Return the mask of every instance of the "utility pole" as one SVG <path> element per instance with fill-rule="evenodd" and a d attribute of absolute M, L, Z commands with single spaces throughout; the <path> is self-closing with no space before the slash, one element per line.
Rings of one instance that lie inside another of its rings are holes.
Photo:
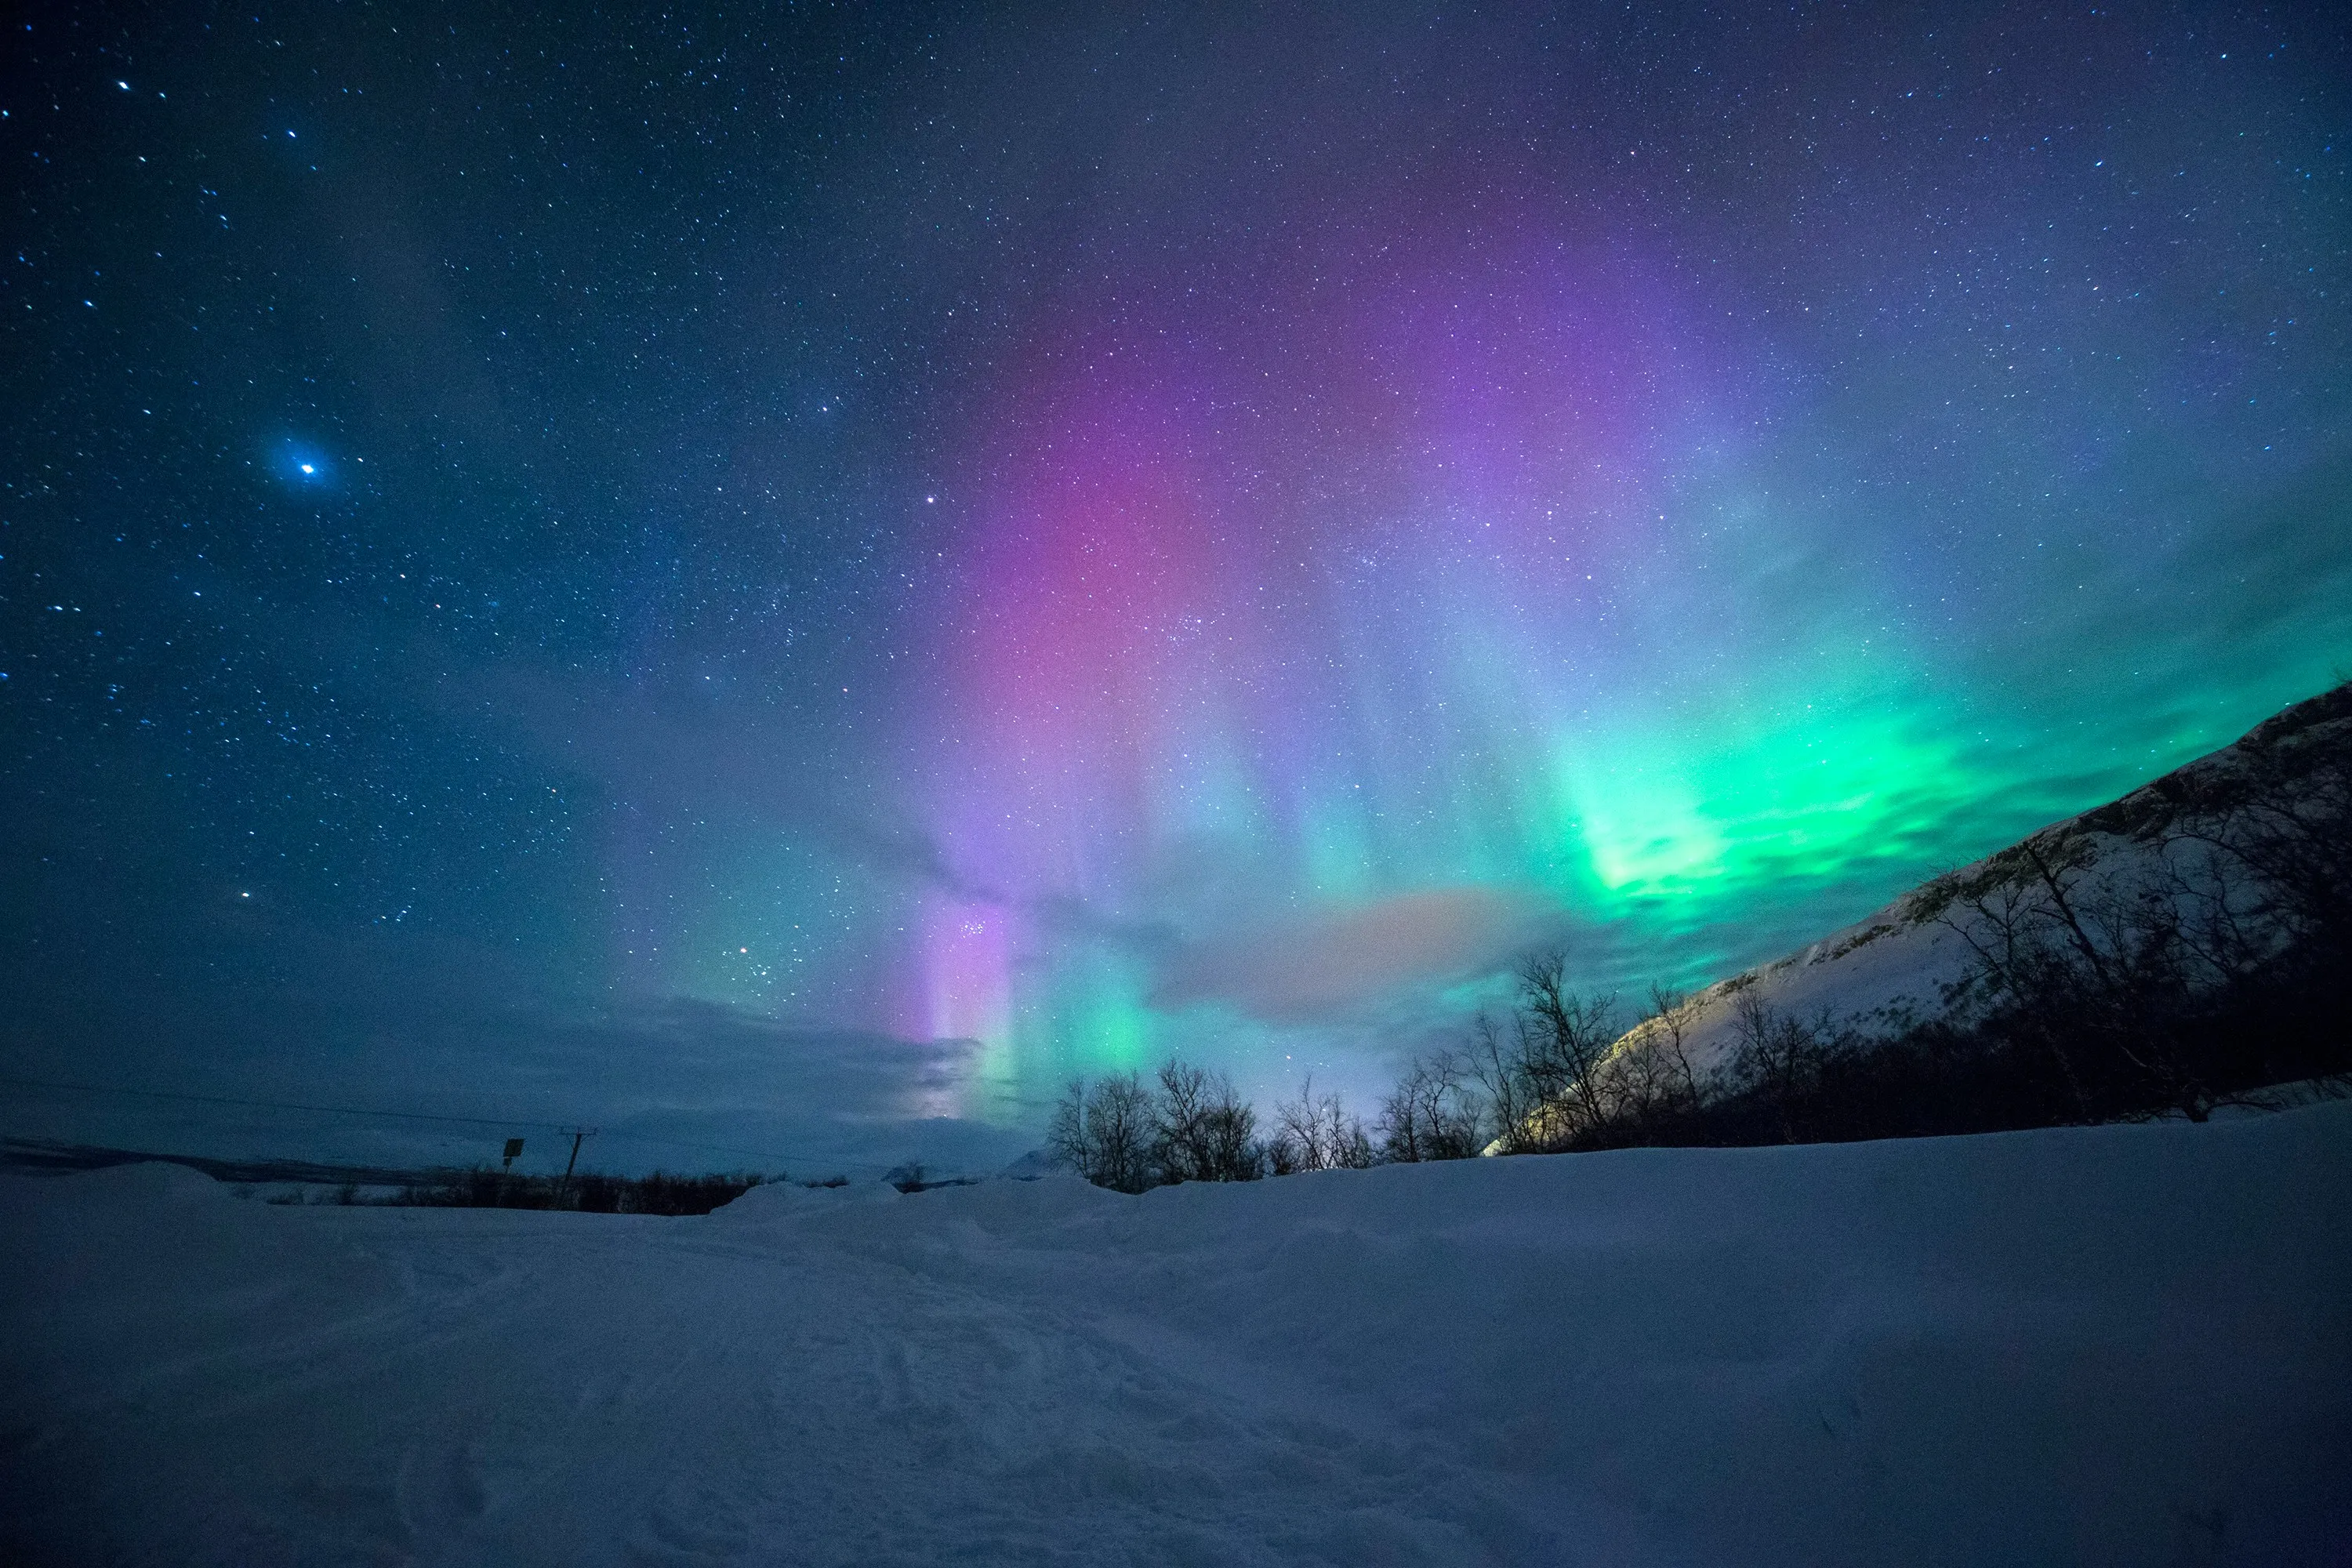
<path fill-rule="evenodd" d="M 554 1206 L 560 1210 L 566 1196 L 582 1142 L 586 1136 L 593 1135 L 598 1130 L 593 1128 L 575 1128 L 568 1130 L 574 1139 L 564 1174 L 559 1185 Z"/>

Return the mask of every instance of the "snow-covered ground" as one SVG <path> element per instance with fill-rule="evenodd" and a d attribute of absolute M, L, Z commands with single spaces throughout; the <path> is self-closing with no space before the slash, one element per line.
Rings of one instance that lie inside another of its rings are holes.
<path fill-rule="evenodd" d="M 162 1164 L 0 1184 L 0 1561 L 200 1563 L 2346 1563 L 2352 1535 L 2352 1104 L 2243 1120 L 1780 1150 L 1654 1151 L 1377 1169 L 1121 1197 L 1060 1178 L 931 1191 L 761 1189 L 706 1219 L 264 1205 Z"/>

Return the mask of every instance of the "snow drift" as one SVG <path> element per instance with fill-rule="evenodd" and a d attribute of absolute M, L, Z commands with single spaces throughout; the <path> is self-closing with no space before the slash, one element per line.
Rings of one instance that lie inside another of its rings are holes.
<path fill-rule="evenodd" d="M 1788 1563 L 2344 1562 L 2352 1520 L 2352 1104 L 2263 1118 L 1771 1150 L 1647 1151 L 1374 1169 L 1118 1196 L 1063 1178 L 936 1190 L 761 1188 L 704 1219 L 473 1210 L 268 1207 L 175 1166 L 2 1183 L 0 1556 L 15 1562 L 229 1563 Z"/>

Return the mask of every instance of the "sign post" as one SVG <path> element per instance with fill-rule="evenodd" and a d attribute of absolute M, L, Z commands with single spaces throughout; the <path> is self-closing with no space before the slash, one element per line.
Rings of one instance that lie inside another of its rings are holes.
<path fill-rule="evenodd" d="M 563 1176 L 559 1185 L 554 1206 L 561 1210 L 567 1193 L 582 1142 L 586 1136 L 593 1135 L 598 1130 L 592 1128 L 574 1128 L 569 1130 L 572 1134 L 573 1142 Z"/>

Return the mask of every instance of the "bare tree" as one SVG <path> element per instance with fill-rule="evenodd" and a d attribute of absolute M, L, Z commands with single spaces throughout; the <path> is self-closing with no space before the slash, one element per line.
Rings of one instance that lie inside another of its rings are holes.
<path fill-rule="evenodd" d="M 1057 1163 L 1091 1181 L 1096 1162 L 1092 1140 L 1088 1135 L 1086 1115 L 1086 1085 L 1082 1079 L 1073 1079 L 1055 1105 L 1046 1131 L 1046 1145 Z"/>
<path fill-rule="evenodd" d="M 1207 1116 L 1206 1130 L 1213 1179 L 1228 1181 L 1251 1181 L 1260 1179 L 1265 1173 L 1267 1159 L 1265 1145 L 1256 1136 L 1256 1112 L 1253 1107 L 1239 1100 L 1228 1083 L 1223 1085 L 1223 1097 L 1213 1103 Z"/>
<path fill-rule="evenodd" d="M 1699 1086 L 1689 1058 L 1687 1035 L 1693 1013 L 1688 996 L 1654 982 L 1649 992 L 1649 1016 L 1654 1025 L 1653 1037 L 1662 1080 L 1666 1091 L 1685 1105 L 1695 1105 L 1699 1099 Z"/>
<path fill-rule="evenodd" d="M 1641 1017 L 1607 1054 L 1593 1073 L 1612 1123 L 1628 1140 L 1659 1137 L 1697 1110 L 1700 1098 L 1696 1076 L 1690 1062 L 1686 1040 L 1689 1013 L 1685 998 L 1654 984 Z"/>
<path fill-rule="evenodd" d="M 2006 995 L 2022 997 L 2050 968 L 2048 950 L 2037 932 L 2040 900 L 2020 881 L 2004 879 L 1958 899 L 1967 914 L 1944 912 L 1938 921 L 1959 936 L 1972 952 L 1969 973 L 1947 994 L 1955 1003 L 1968 1000 L 1971 992 L 1979 1005 Z M 2075 1059 L 2075 1043 L 2070 1030 L 2045 1028 L 2034 1032 L 2035 1044 L 2056 1069 L 2079 1121 L 2094 1119 L 2088 1089 Z"/>
<path fill-rule="evenodd" d="M 1946 913 L 1941 921 L 1966 941 L 1974 958 L 1969 980 L 1982 1011 L 1981 1030 L 2043 1055 L 2057 1067 L 2078 1121 L 2163 1106 L 2204 1121 L 2215 1100 L 2196 1064 L 2198 996 L 2224 984 L 2257 952 L 2244 921 L 2245 896 L 2232 889 L 2215 854 L 2190 859 L 2196 837 L 2175 820 L 2147 833 L 2145 851 L 2113 871 L 2095 875 L 2094 850 L 2081 836 L 2035 835 L 1996 861 L 2000 880 L 1958 900 L 1966 914 Z"/>
<path fill-rule="evenodd" d="M 1375 1163 L 1375 1152 L 1361 1121 L 1348 1114 L 1336 1092 L 1316 1099 L 1310 1077 L 1302 1086 L 1297 1100 L 1283 1102 L 1276 1107 L 1273 1160 L 1277 1173 L 1342 1168 L 1364 1168 Z"/>
<path fill-rule="evenodd" d="M 1172 1059 L 1160 1068 L 1154 1151 L 1161 1179 L 1168 1182 L 1251 1180 L 1263 1173 L 1264 1152 L 1255 1138 L 1255 1111 L 1240 1099 L 1228 1077 Z"/>
<path fill-rule="evenodd" d="M 2181 828 L 2208 846 L 2239 872 L 2228 881 L 2251 884 L 2259 891 L 2251 914 L 2264 929 L 2266 952 L 2298 953 L 2298 962 L 2339 974 L 2352 969 L 2352 759 L 2342 743 L 2314 745 L 2308 731 L 2247 752 L 2234 796 Z M 2352 687 L 2340 687 L 2332 695 L 2339 708 L 2352 704 Z"/>
<path fill-rule="evenodd" d="M 1520 1069 L 1536 1101 L 1542 1142 L 1546 1147 L 1560 1147 L 1606 1131 L 1612 1114 L 1595 1071 L 1616 1038 L 1613 996 L 1601 993 L 1578 994 L 1569 985 L 1567 955 L 1555 949 L 1526 959 L 1518 971 L 1518 1031 Z"/>
<path fill-rule="evenodd" d="M 1482 1117 L 1468 1086 L 1470 1064 L 1448 1050 L 1415 1059 L 1384 1100 L 1376 1124 L 1382 1158 L 1400 1163 L 1467 1158 L 1479 1152 Z"/>
<path fill-rule="evenodd" d="M 1091 1085 L 1074 1079 L 1056 1106 L 1048 1129 L 1048 1144 L 1058 1159 L 1091 1183 L 1122 1192 L 1139 1193 L 1153 1184 L 1156 1173 L 1153 1156 L 1159 1119 L 1152 1091 L 1132 1072 L 1108 1075 Z"/>
<path fill-rule="evenodd" d="M 1726 1070 L 1735 1087 L 1754 1097 L 1774 1120 L 1783 1142 L 1797 1142 L 1805 1126 L 1807 1102 L 1837 1046 L 1837 1038 L 1825 1008 L 1811 1024 L 1774 1008 L 1752 986 L 1742 991 L 1735 1003 L 1732 1048 Z"/>
<path fill-rule="evenodd" d="M 1528 1152 L 1538 1147 L 1536 1116 L 1538 1103 L 1516 1048 L 1506 1040 L 1504 1029 L 1492 1015 L 1482 1012 L 1475 1021 L 1468 1057 L 1468 1068 L 1483 1096 L 1487 1121 L 1494 1130 L 1493 1147 L 1502 1153 Z"/>
<path fill-rule="evenodd" d="M 1203 1068 L 1171 1058 L 1159 1068 L 1160 1093 L 1156 1108 L 1153 1152 L 1163 1180 L 1171 1183 L 1211 1179 L 1212 1153 L 1208 1147 L 1207 1122 L 1210 1091 L 1210 1077 Z"/>

